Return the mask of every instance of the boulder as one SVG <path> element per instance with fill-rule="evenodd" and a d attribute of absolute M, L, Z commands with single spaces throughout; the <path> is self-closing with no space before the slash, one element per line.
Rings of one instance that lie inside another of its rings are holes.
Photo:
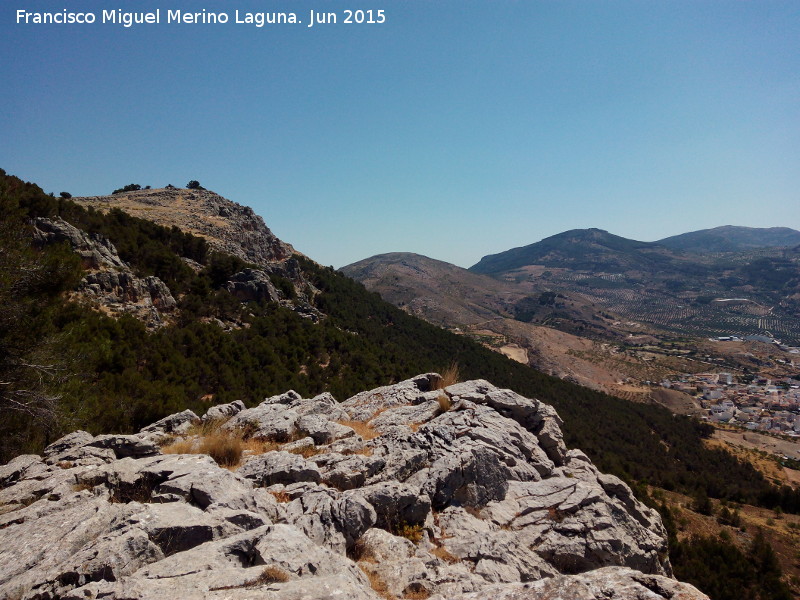
<path fill-rule="evenodd" d="M 312 540 L 338 553 L 344 553 L 353 546 L 362 533 L 374 525 L 376 521 L 376 512 L 359 494 L 348 492 L 343 494 L 335 490 L 319 486 L 308 490 L 288 504 L 286 508 L 286 519 L 293 524 Z"/>
<path fill-rule="evenodd" d="M 242 410 L 223 425 L 223 429 L 232 430 L 242 429 L 246 431 L 253 437 L 285 442 L 290 441 L 298 432 L 296 425 L 299 417 L 297 412 L 287 407 L 281 400 L 287 394 L 280 397 L 269 398 L 254 408 Z"/>
<path fill-rule="evenodd" d="M 229 419 L 247 408 L 242 400 L 238 400 L 231 403 L 214 406 L 208 409 L 208 410 L 201 418 L 202 422 L 215 421 L 220 421 Z"/>
<path fill-rule="evenodd" d="M 397 384 L 382 387 L 369 391 L 359 393 L 343 402 L 342 406 L 351 416 L 353 420 L 367 421 L 373 418 L 378 411 L 394 406 L 411 405 L 422 393 L 430 391 L 440 378 L 436 373 L 428 373 L 404 381 Z"/>
<path fill-rule="evenodd" d="M 194 425 L 200 423 L 200 418 L 192 411 L 188 409 L 178 413 L 170 415 L 156 422 L 141 429 L 141 433 L 185 434 Z"/>
<path fill-rule="evenodd" d="M 225 285 L 225 289 L 240 300 L 244 302 L 258 301 L 265 300 L 271 302 L 277 302 L 282 298 L 282 293 L 277 290 L 266 272 L 262 270 L 249 268 L 235 274 L 231 278 Z"/>
<path fill-rule="evenodd" d="M 241 476 L 251 480 L 258 486 L 264 487 L 276 484 L 282 484 L 286 485 L 298 482 L 305 481 L 317 483 L 321 481 L 321 474 L 316 464 L 303 458 L 302 456 L 284 451 L 275 451 L 249 458 L 239 470 Z"/>
<path fill-rule="evenodd" d="M 377 526 L 390 531 L 396 531 L 405 526 L 418 526 L 424 523 L 431 508 L 431 500 L 426 494 L 422 493 L 419 488 L 397 482 L 383 482 L 364 487 L 354 491 L 353 494 L 360 496 L 374 508 L 377 516 L 376 522 Z"/>

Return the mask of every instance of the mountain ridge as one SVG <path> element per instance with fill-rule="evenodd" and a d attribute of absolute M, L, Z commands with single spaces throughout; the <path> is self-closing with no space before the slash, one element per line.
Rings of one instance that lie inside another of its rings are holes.
<path fill-rule="evenodd" d="M 139 217 L 167 227 L 178 226 L 182 231 L 205 238 L 215 250 L 233 255 L 245 261 L 261 266 L 266 264 L 285 260 L 298 252 L 289 244 L 275 236 L 265 223 L 263 218 L 255 213 L 252 208 L 236 203 L 212 191 L 208 190 L 173 188 L 144 189 L 100 196 L 74 197 L 70 199 L 77 204 L 106 213 L 114 209 L 119 209 L 135 217 Z"/>
<path fill-rule="evenodd" d="M 756 228 L 730 225 L 726 225 L 713 228 L 689 232 L 661 239 L 655 242 L 677 250 L 690 251 L 703 253 L 714 252 L 732 252 L 757 248 L 778 247 L 792 247 L 800 245 L 800 231 L 785 227 Z"/>

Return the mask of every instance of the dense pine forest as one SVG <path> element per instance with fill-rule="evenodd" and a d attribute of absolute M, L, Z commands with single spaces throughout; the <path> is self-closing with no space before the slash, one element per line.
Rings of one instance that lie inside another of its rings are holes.
<path fill-rule="evenodd" d="M 64 433 L 80 428 L 93 432 L 132 432 L 162 417 L 187 408 L 203 413 L 209 404 L 241 399 L 252 406 L 267 396 L 292 389 L 305 396 L 328 390 L 339 400 L 366 389 L 458 364 L 462 379 L 481 378 L 554 405 L 563 419 L 568 446 L 584 450 L 601 470 L 618 475 L 635 486 L 641 482 L 671 490 L 796 512 L 800 511 L 800 493 L 789 488 L 776 488 L 754 469 L 724 451 L 707 449 L 702 439 L 710 434 L 710 427 L 651 405 L 629 403 L 546 375 L 404 313 L 337 272 L 300 257 L 304 275 L 318 291 L 312 302 L 324 316 L 317 324 L 289 309 L 270 302 L 242 303 L 221 286 L 247 264 L 236 258 L 212 252 L 205 240 L 115 211 L 106 214 L 82 208 L 68 199 L 55 197 L 0 170 L 0 402 L 0 461 L 23 452 L 37 452 Z M 114 318 L 67 297 L 83 276 L 80 262 L 67 246 L 34 247 L 31 218 L 60 216 L 82 230 L 108 237 L 139 276 L 156 275 L 167 284 L 178 302 L 175 323 L 152 331 L 131 316 Z M 675 558 L 691 565 L 724 551 L 698 544 L 674 544 Z M 703 587 L 703 573 L 686 569 L 682 577 Z M 275 278 L 276 287 L 293 294 L 290 282 Z M 185 256 L 203 267 L 198 273 L 180 258 Z M 215 320 L 240 324 L 227 332 Z M 761 546 L 751 552 L 768 562 Z M 714 599 L 734 598 L 723 590 Z M 752 598 L 784 598 L 778 593 Z"/>

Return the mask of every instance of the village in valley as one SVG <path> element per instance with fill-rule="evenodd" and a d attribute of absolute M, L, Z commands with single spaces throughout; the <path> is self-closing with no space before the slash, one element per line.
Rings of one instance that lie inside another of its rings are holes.
<path fill-rule="evenodd" d="M 735 428 L 779 436 L 785 439 L 800 442 L 800 368 L 800 348 L 787 346 L 774 339 L 770 342 L 788 358 L 779 360 L 785 373 L 794 373 L 794 375 L 777 375 L 773 372 L 767 373 L 737 373 L 717 371 L 688 374 L 666 378 L 660 383 L 662 387 L 691 395 L 698 403 L 703 411 L 697 416 L 716 425 L 727 425 Z M 800 444 L 796 443 L 793 454 L 782 445 L 782 458 L 795 461 L 800 460 Z M 725 337 L 709 340 L 718 342 L 739 341 L 738 338 Z"/>

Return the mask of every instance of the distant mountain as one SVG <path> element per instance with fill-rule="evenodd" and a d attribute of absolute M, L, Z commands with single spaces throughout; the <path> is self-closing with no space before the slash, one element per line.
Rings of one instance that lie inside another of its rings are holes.
<path fill-rule="evenodd" d="M 659 244 L 637 241 L 614 235 L 604 230 L 592 228 L 572 230 L 557 234 L 530 245 L 483 257 L 478 263 L 468 269 L 476 273 L 497 274 L 532 265 L 588 270 L 599 270 L 618 273 L 630 270 L 648 270 L 660 268 L 675 261 L 672 252 Z"/>
<path fill-rule="evenodd" d="M 665 238 L 656 242 L 672 249 L 690 252 L 708 253 L 715 252 L 734 252 L 759 248 L 782 247 L 792 247 L 800 245 L 800 231 L 784 227 L 756 228 L 729 225 L 691 232 Z"/>
<path fill-rule="evenodd" d="M 457 314 L 459 310 L 486 319 L 486 310 L 528 323 L 547 325 L 573 334 L 606 337 L 613 328 L 615 338 L 621 333 L 613 322 L 621 321 L 689 336 L 769 335 L 794 344 L 800 339 L 800 247 L 748 247 L 742 250 L 722 252 L 702 252 L 672 248 L 661 243 L 632 240 L 598 229 L 570 230 L 526 246 L 487 256 L 468 270 L 473 275 L 487 275 L 498 282 L 489 286 L 484 279 L 467 279 L 464 271 L 428 258 L 424 269 L 419 263 L 399 265 L 413 255 L 390 255 L 400 258 L 387 265 L 385 255 L 368 259 L 369 269 L 344 270 L 395 304 L 432 322 L 452 326 L 476 323 Z M 789 229 L 749 230 L 742 228 L 717 228 L 741 245 L 793 240 Z M 492 297 L 502 288 L 503 297 Z"/>
<path fill-rule="evenodd" d="M 452 264 L 411 253 L 389 253 L 374 256 L 344 267 L 340 272 L 362 283 L 370 290 L 379 293 L 383 299 L 433 323 L 448 326 L 473 324 L 500 316 L 509 316 L 511 305 L 526 295 L 512 285 L 484 275 L 474 273 Z"/>

